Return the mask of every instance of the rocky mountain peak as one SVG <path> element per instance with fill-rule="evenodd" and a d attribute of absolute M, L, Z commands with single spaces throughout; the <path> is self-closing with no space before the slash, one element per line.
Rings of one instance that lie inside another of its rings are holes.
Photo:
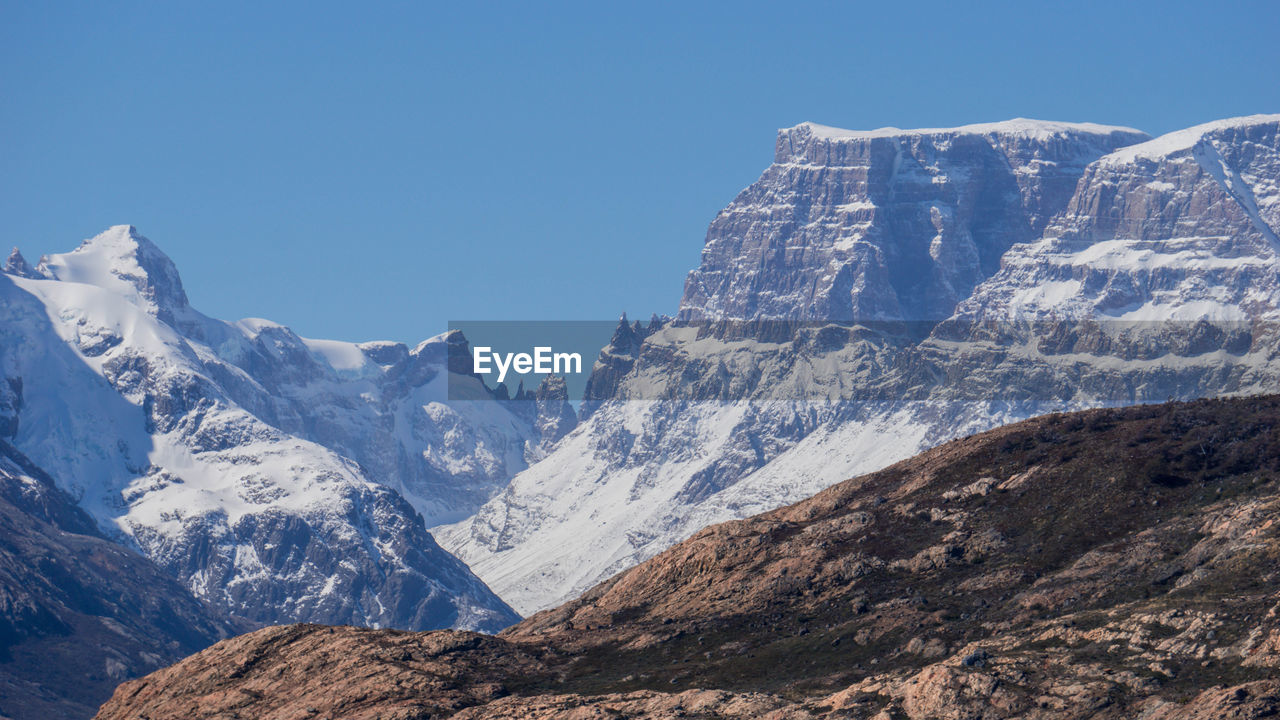
<path fill-rule="evenodd" d="M 17 247 L 14 246 L 3 267 L 3 273 L 31 279 L 42 277 L 29 264 L 23 256 Z"/>
<path fill-rule="evenodd" d="M 422 341 L 410 352 L 410 356 L 420 363 L 427 363 L 433 366 L 446 366 L 449 372 L 464 375 L 473 375 L 471 355 L 469 341 L 461 330 L 452 329 Z"/>
<path fill-rule="evenodd" d="M 1093 318 L 1111 322 L 1191 321 L 1242 322 L 1275 317 L 1280 311 L 1280 239 L 1276 238 L 1280 221 L 1280 115 L 1261 115 L 1217 121 L 1178 131 L 1110 153 L 1086 168 L 1068 205 L 1036 241 L 1013 247 L 1002 259 L 1002 268 L 959 306 L 958 313 L 968 321 L 978 318 Z"/>
<path fill-rule="evenodd" d="M 633 367 L 644 339 L 660 329 L 670 319 L 653 314 L 647 327 L 639 321 L 631 322 L 623 312 L 609 343 L 601 351 L 594 365 L 584 391 L 584 400 L 579 419 L 584 420 L 592 414 L 601 401 L 616 396 L 620 381 Z"/>

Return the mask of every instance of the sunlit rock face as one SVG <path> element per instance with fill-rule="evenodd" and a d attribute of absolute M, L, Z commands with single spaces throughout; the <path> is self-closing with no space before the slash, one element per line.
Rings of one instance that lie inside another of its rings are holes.
<path fill-rule="evenodd" d="M 1085 167 L 1105 153 L 1148 138 L 1138 131 L 1104 126 L 1016 120 L 1007 122 L 940 130 L 850 132 L 807 123 L 779 132 L 774 164 L 711 222 L 700 265 L 687 279 L 680 315 L 682 319 L 937 320 L 949 316 L 957 303 L 998 268 L 1001 256 L 1014 244 L 1036 238 L 1052 216 L 1065 208 Z"/>

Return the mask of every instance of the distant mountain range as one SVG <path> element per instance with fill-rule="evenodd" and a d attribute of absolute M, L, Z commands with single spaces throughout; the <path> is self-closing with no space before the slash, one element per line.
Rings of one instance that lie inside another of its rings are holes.
<path fill-rule="evenodd" d="M 0 438 L 35 476 L 92 520 L 73 529 L 176 581 L 174 600 L 205 629 L 166 648 L 180 654 L 248 623 L 320 622 L 389 628 L 497 631 L 658 554 L 712 524 L 763 513 L 955 438 L 1049 412 L 1280 390 L 1280 115 L 1223 120 L 1152 139 L 1130 128 L 1023 120 L 947 129 L 848 131 L 807 123 L 779 132 L 774 163 L 715 218 L 676 315 L 620 324 L 594 365 L 580 410 L 557 378 L 515 398 L 470 372 L 468 338 L 451 331 L 411 347 L 391 342 L 348 343 L 304 338 L 269 320 L 213 320 L 191 307 L 173 261 L 132 226 L 115 226 L 70 251 L 30 262 L 15 249 L 0 272 Z M 54 570 L 18 552 L 14 588 Z M 118 661 L 104 677 L 128 677 L 172 657 L 154 652 L 146 662 Z M 91 582 L 93 568 L 77 568 L 75 582 Z"/>

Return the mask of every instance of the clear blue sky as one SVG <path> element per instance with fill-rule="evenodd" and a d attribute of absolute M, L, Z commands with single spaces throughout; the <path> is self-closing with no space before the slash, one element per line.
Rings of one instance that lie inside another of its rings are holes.
<path fill-rule="evenodd" d="M 686 271 L 696 264 L 708 221 L 771 161 L 775 129 L 807 120 L 852 128 L 942 126 L 1023 116 L 1132 125 L 1156 134 L 1220 117 L 1280 110 L 1280 2 L 846 3 L 449 3 L 33 2 L 0 0 L 0 244 L 21 246 L 29 256 L 66 250 L 111 224 L 133 223 L 176 259 L 194 305 L 219 318 L 268 317 L 316 338 L 417 340 L 445 329 L 448 319 L 595 319 L 675 311 Z"/>

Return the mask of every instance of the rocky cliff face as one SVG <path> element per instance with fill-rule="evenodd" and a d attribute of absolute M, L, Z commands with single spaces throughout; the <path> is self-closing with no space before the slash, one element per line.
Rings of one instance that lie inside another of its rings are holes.
<path fill-rule="evenodd" d="M 700 268 L 691 273 L 677 321 L 622 329 L 600 358 L 593 413 L 544 460 L 524 472 L 469 520 L 440 530 L 442 541 L 522 613 L 552 606 L 710 524 L 767 510 L 958 436 L 1047 412 L 1229 394 L 1267 392 L 1280 387 L 1276 334 L 1280 271 L 1272 229 L 1280 203 L 1279 116 L 1259 116 L 1210 124 L 1149 141 L 1129 130 L 1019 121 L 951 130 L 850 132 L 805 125 L 780 134 L 778 160 L 713 222 Z"/>
<path fill-rule="evenodd" d="M 1035 241 L 1017 247 L 1005 255 L 1002 269 L 958 308 L 959 319 L 1033 319 L 1093 317 L 1100 321 L 1250 321 L 1269 316 L 1276 307 L 1280 243 L 1273 228 L 1280 220 L 1280 117 L 1264 116 L 1208 124 L 1120 150 L 1089 166 L 1065 212 Z"/>
<path fill-rule="evenodd" d="M 233 620 L 193 597 L 183 586 L 143 558 L 101 537 L 93 520 L 54 484 L 53 480 L 5 441 L 0 440 L 0 715 L 15 719 L 88 718 L 122 680 L 142 675 L 254 626 Z"/>
<path fill-rule="evenodd" d="M 530 420 L 497 402 L 447 404 L 448 348 L 463 339 L 441 336 L 411 349 L 392 343 L 353 344 L 303 339 L 285 327 L 259 319 L 226 324 L 192 310 L 173 263 L 131 227 L 116 227 L 86 242 L 74 252 L 45 258 L 32 273 L 0 275 L 0 425 L 12 442 L 58 479 L 112 538 L 139 549 L 199 596 L 242 617 L 268 622 L 308 620 L 416 628 L 453 626 L 497 630 L 518 618 L 463 565 L 433 542 L 425 523 L 465 515 L 524 464 L 525 443 L 535 435 Z"/>
<path fill-rule="evenodd" d="M 1266 116 L 1211 123 L 1117 151 L 1089 166 L 1069 206 L 1036 241 L 1014 247 L 1004 257 L 1001 268 L 913 353 L 932 372 L 966 377 L 947 389 L 948 397 L 958 402 L 999 395 L 1006 402 L 1080 401 L 1090 397 L 1113 402 L 1149 402 L 1171 397 L 1205 396 L 1278 387 L 1274 360 L 1280 327 L 1280 248 L 1272 228 L 1280 202 L 1280 117 Z M 1034 376 L 1036 384 L 1009 381 Z"/>
<path fill-rule="evenodd" d="M 1261 718 L 1280 710 L 1280 618 L 1279 535 L 1280 399 L 1274 396 L 1094 411 L 1037 418 L 947 444 L 881 471 L 842 482 L 799 504 L 709 528 L 556 609 L 537 614 L 493 639 L 455 633 L 411 634 L 311 627 L 277 628 L 241 636 L 119 689 L 98 717 L 351 717 L 875 718 Z"/>
<path fill-rule="evenodd" d="M 700 267 L 689 274 L 681 304 L 681 319 L 795 319 L 828 321 L 937 320 L 950 316 L 956 304 L 998 268 L 1002 255 L 1015 244 L 1037 238 L 1047 222 L 1065 207 L 1086 165 L 1114 149 L 1149 139 L 1140 131 L 1105 126 L 1016 120 L 1008 122 L 941 130 L 851 132 L 808 123 L 779 132 L 775 161 L 757 182 L 742 192 L 710 225 Z"/>

